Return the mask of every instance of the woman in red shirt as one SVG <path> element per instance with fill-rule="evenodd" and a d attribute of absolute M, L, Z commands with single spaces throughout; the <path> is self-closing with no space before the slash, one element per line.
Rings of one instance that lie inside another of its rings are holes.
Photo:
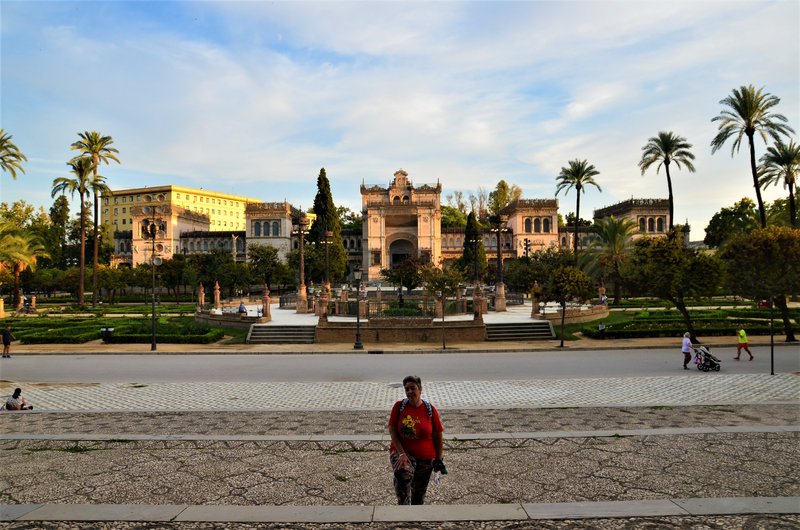
<path fill-rule="evenodd" d="M 423 505 L 431 473 L 437 471 L 446 474 L 446 469 L 442 460 L 443 440 L 443 427 L 437 410 L 429 403 L 421 399 L 422 383 L 418 376 L 407 376 L 403 381 L 406 399 L 395 402 L 391 412 L 388 426 L 391 438 L 390 451 L 390 461 L 394 474 L 394 487 L 400 505 Z"/>

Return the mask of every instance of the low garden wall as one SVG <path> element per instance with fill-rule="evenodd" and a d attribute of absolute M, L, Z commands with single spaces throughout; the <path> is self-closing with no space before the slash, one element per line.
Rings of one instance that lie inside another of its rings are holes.
<path fill-rule="evenodd" d="M 609 309 L 607 305 L 596 305 L 586 309 L 567 309 L 565 313 L 565 324 L 580 323 L 596 320 L 608 317 L 609 313 Z M 557 311 L 544 314 L 540 314 L 538 317 L 549 321 L 555 324 L 561 322 L 561 310 L 555 310 Z"/>
<path fill-rule="evenodd" d="M 240 329 L 249 329 L 252 324 L 257 324 L 269 322 L 269 318 L 253 316 L 246 316 L 235 313 L 212 314 L 205 312 L 195 313 L 195 321 L 199 324 L 214 327 L 228 327 Z"/>
<path fill-rule="evenodd" d="M 372 318 L 361 323 L 361 337 L 366 349 L 373 344 L 390 343 L 425 343 L 442 344 L 442 322 L 433 320 L 429 317 L 387 318 Z M 446 322 L 444 327 L 445 341 L 456 343 L 485 341 L 485 326 L 482 320 Z M 351 341 L 355 338 L 356 322 L 326 322 L 320 321 L 316 329 L 316 343 L 341 343 Z"/>

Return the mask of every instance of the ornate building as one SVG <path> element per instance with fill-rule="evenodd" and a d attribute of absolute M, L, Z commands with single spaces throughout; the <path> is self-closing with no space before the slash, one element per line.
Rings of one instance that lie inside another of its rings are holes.
<path fill-rule="evenodd" d="M 168 185 L 163 186 L 116 190 L 102 197 L 101 223 L 113 234 L 114 244 L 112 263 L 134 266 L 149 262 L 153 247 L 153 240 L 149 234 L 149 225 L 154 224 L 156 228 L 155 253 L 163 259 L 170 259 L 175 253 L 190 253 L 208 251 L 212 248 L 210 241 L 219 248 L 239 251 L 244 249 L 234 236 L 245 228 L 245 205 L 258 199 L 185 187 Z M 189 233 L 195 234 L 190 238 L 182 236 Z"/>
<path fill-rule="evenodd" d="M 293 247 L 292 242 L 293 219 L 299 217 L 300 211 L 292 207 L 287 201 L 282 202 L 268 202 L 248 203 L 245 209 L 246 225 L 246 239 L 248 246 L 253 244 L 276 247 L 279 257 L 283 261 Z"/>
<path fill-rule="evenodd" d="M 380 278 L 380 269 L 394 266 L 403 260 L 412 257 L 438 264 L 442 258 L 441 247 L 441 207 L 440 203 L 441 187 L 440 183 L 415 186 L 409 178 L 407 172 L 401 169 L 394 173 L 393 178 L 388 187 L 376 185 L 368 186 L 362 183 L 361 187 L 363 223 L 362 230 L 362 262 L 361 266 L 365 280 L 375 280 Z"/>
<path fill-rule="evenodd" d="M 640 230 L 634 237 L 650 236 L 666 236 L 670 224 L 669 213 L 669 199 L 636 199 L 632 198 L 594 211 L 594 220 L 601 219 L 613 216 L 618 219 L 623 218 L 633 220 Z"/>

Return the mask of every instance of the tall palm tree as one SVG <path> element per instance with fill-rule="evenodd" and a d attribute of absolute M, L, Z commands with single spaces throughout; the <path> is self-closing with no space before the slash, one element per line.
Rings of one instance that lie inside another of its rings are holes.
<path fill-rule="evenodd" d="M 592 234 L 590 249 L 593 253 L 604 276 L 608 278 L 613 284 L 614 305 L 620 303 L 621 293 L 622 275 L 621 271 L 624 263 L 628 256 L 632 247 L 633 235 L 638 231 L 638 226 L 633 220 L 625 218 L 618 219 L 611 215 L 611 217 L 597 220 L 591 228 Z"/>
<path fill-rule="evenodd" d="M 763 87 L 756 90 L 753 85 L 747 85 L 733 90 L 731 95 L 719 102 L 726 107 L 710 121 L 714 122 L 719 121 L 718 132 L 711 142 L 712 154 L 722 147 L 729 138 L 735 137 L 732 146 L 731 155 L 739 151 L 743 136 L 747 136 L 749 147 L 751 171 L 757 199 L 762 228 L 766 228 L 766 213 L 760 189 L 756 160 L 754 142 L 754 136 L 757 132 L 766 143 L 768 135 L 777 141 L 781 135 L 788 135 L 794 132 L 792 128 L 784 124 L 789 120 L 784 116 L 770 111 L 780 102 L 779 98 L 763 91 Z"/>
<path fill-rule="evenodd" d="M 676 167 L 681 170 L 681 163 L 691 172 L 696 172 L 692 161 L 696 158 L 690 150 L 692 145 L 687 142 L 686 138 L 677 135 L 672 132 L 660 131 L 657 136 L 651 137 L 642 149 L 642 157 L 638 164 L 643 175 L 650 166 L 657 163 L 657 174 L 664 165 L 667 179 L 669 199 L 669 230 L 672 231 L 674 227 L 674 201 L 670 170 L 670 164 L 674 162 Z"/>
<path fill-rule="evenodd" d="M 14 279 L 13 298 L 14 307 L 18 307 L 21 299 L 21 273 L 28 268 L 34 269 L 38 258 L 50 257 L 40 238 L 31 232 L 22 230 L 8 222 L 0 223 L 0 268 L 12 269 Z"/>
<path fill-rule="evenodd" d="M 760 160 L 761 164 L 758 168 L 761 186 L 765 187 L 771 184 L 783 183 L 785 188 L 788 188 L 789 194 L 790 223 L 792 227 L 797 227 L 797 216 L 794 191 L 797 183 L 797 177 L 800 172 L 800 145 L 795 144 L 794 140 L 790 140 L 789 144 L 784 144 L 779 138 L 774 146 L 769 147 Z"/>
<path fill-rule="evenodd" d="M 68 163 L 75 178 L 59 177 L 52 182 L 52 197 L 69 192 L 72 197 L 77 191 L 80 201 L 80 274 L 79 281 L 78 304 L 83 306 L 84 302 L 85 254 L 86 222 L 86 200 L 92 178 L 93 171 L 96 166 L 90 158 L 77 158 Z"/>
<path fill-rule="evenodd" d="M 0 128 L 0 167 L 2 171 L 10 173 L 13 180 L 16 180 L 16 170 L 25 173 L 21 163 L 28 160 L 25 156 L 11 140 L 12 136 L 6 133 L 4 129 Z"/>
<path fill-rule="evenodd" d="M 106 186 L 104 178 L 97 173 L 100 162 L 107 164 L 112 160 L 121 163 L 116 155 L 119 151 L 115 148 L 109 146 L 114 143 L 112 137 L 102 135 L 96 131 L 87 131 L 78 134 L 81 139 L 71 145 L 71 150 L 78 150 L 82 153 L 80 157 L 90 157 L 94 165 L 93 178 L 89 190 L 93 192 L 93 250 L 92 305 L 96 307 L 98 290 L 99 222 L 99 197 L 104 193 L 109 193 L 110 189 Z"/>
<path fill-rule="evenodd" d="M 558 187 L 557 185 L 556 196 L 563 189 L 565 192 L 574 187 L 576 191 L 576 206 L 574 240 L 574 253 L 577 264 L 578 250 L 578 228 L 580 220 L 580 198 L 581 192 L 585 192 L 585 187 L 589 185 L 594 185 L 600 192 L 602 190 L 593 177 L 599 175 L 599 171 L 586 160 L 576 160 L 570 160 L 567 167 L 562 167 L 559 175 L 557 178 Z"/>

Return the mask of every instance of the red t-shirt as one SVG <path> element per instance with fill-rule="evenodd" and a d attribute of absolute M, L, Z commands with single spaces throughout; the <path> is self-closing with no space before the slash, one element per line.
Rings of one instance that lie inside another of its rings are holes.
<path fill-rule="evenodd" d="M 425 404 L 421 402 L 418 407 L 408 404 L 403 411 L 403 418 L 398 417 L 402 400 L 395 402 L 390 415 L 389 424 L 396 426 L 401 442 L 406 453 L 418 460 L 430 460 L 436 458 L 435 448 L 433 442 L 433 432 L 440 432 L 444 431 L 437 409 L 432 405 L 432 417 L 429 417 Z M 396 451 L 393 442 L 390 446 L 390 451 Z"/>

